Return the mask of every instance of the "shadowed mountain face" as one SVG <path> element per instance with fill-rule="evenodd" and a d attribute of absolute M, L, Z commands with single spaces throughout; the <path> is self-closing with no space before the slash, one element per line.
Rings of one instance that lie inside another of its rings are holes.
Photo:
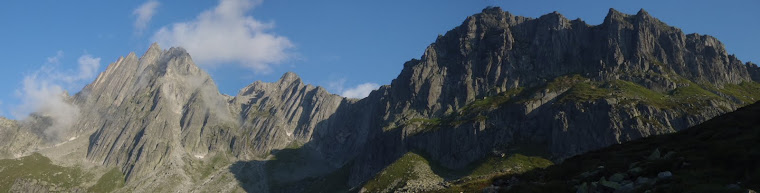
<path fill-rule="evenodd" d="M 96 80 L 71 99 L 82 111 L 72 136 L 89 137 L 83 160 L 98 165 L 118 168 L 126 177 L 125 191 L 155 191 L 157 186 L 166 191 L 201 191 L 210 187 L 232 192 L 238 187 L 250 192 L 296 192 L 311 191 L 314 185 L 337 179 L 336 187 L 356 190 L 386 167 L 409 152 L 418 152 L 442 168 L 453 169 L 465 168 L 489 156 L 509 153 L 516 148 L 529 148 L 556 161 L 588 151 L 648 136 L 676 132 L 760 99 L 760 69 L 752 63 L 744 64 L 726 51 L 723 45 L 711 36 L 687 34 L 656 19 L 643 10 L 632 16 L 611 10 L 602 24 L 594 26 L 579 20 L 569 20 L 555 12 L 536 18 L 515 16 L 498 8 L 486 8 L 483 12 L 469 17 L 459 26 L 439 37 L 425 51 L 421 58 L 408 61 L 398 77 L 361 100 L 345 98 L 329 93 L 323 88 L 305 84 L 293 73 L 285 73 L 279 81 L 271 83 L 256 82 L 244 88 L 235 96 L 221 95 L 211 77 L 195 65 L 187 52 L 181 48 L 162 49 L 155 44 L 140 58 L 133 53 L 112 63 Z M 2 146 L 6 156 L 30 151 L 12 145 Z M 11 129 L 3 129 L 4 136 L 26 136 L 33 135 Z M 11 139 L 36 145 L 35 137 L 17 137 Z M 16 122 L 0 125 L 11 128 Z"/>
<path fill-rule="evenodd" d="M 531 171 L 523 175 L 513 175 L 498 177 L 491 189 L 507 192 L 647 192 L 752 192 L 760 188 L 760 164 L 755 160 L 760 159 L 760 150 L 756 148 L 760 143 L 760 107 L 760 103 L 754 103 L 730 113 L 719 116 L 700 124 L 677 133 L 651 137 L 620 144 L 572 157 L 559 164 L 543 169 Z"/>

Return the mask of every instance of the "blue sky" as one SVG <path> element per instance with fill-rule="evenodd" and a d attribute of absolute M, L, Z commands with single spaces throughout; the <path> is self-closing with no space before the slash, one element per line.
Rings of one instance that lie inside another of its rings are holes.
<path fill-rule="evenodd" d="M 220 1 L 140 0 L 116 1 L 86 0 L 67 1 L 51 0 L 36 0 L 32 1 L 11 0 L 0 3 L 0 66 L 0 116 L 19 117 L 43 107 L 47 103 L 56 104 L 62 101 L 45 101 L 47 95 L 65 90 L 75 93 L 118 57 L 134 52 L 140 55 L 155 41 L 162 43 L 162 48 L 167 49 L 173 45 L 184 45 L 200 66 L 208 71 L 225 94 L 235 95 L 239 89 L 257 80 L 275 81 L 286 71 L 296 72 L 307 83 L 325 87 L 332 92 L 349 96 L 360 97 L 379 85 L 387 84 L 398 75 L 404 61 L 421 56 L 424 50 L 437 36 L 459 25 L 467 16 L 480 12 L 485 6 L 497 6 L 516 15 L 536 17 L 556 10 L 570 19 L 580 18 L 591 24 L 600 24 L 610 7 L 632 15 L 643 8 L 656 17 L 689 33 L 707 34 L 719 38 L 731 53 L 736 54 L 742 61 L 760 61 L 760 1 L 750 0 L 719 1 L 633 1 L 601 0 L 591 1 L 505 0 L 435 1 L 431 0 L 399 1 L 362 1 L 340 0 L 331 1 L 289 0 L 224 0 Z"/>

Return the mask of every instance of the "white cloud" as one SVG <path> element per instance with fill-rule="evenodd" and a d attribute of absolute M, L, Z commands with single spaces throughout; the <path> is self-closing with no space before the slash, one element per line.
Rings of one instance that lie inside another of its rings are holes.
<path fill-rule="evenodd" d="M 134 10 L 132 14 L 136 16 L 136 21 L 135 19 L 134 25 L 135 29 L 138 34 L 142 34 L 143 30 L 145 30 L 150 21 L 155 14 L 156 13 L 156 9 L 159 7 L 160 3 L 154 0 L 150 0 L 144 3 Z"/>
<path fill-rule="evenodd" d="M 60 59 L 64 58 L 63 57 L 63 51 L 59 51 L 61 50 L 57 51 L 56 56 L 50 57 L 47 58 L 47 64 L 52 64 L 56 65 L 60 64 Z"/>
<path fill-rule="evenodd" d="M 328 88 L 331 92 L 338 93 L 342 92 L 344 89 L 344 85 L 346 81 L 346 79 L 345 78 L 335 79 L 331 78 L 331 80 L 327 82 L 327 90 Z"/>
<path fill-rule="evenodd" d="M 380 85 L 375 83 L 364 83 L 352 88 L 346 90 L 341 93 L 342 96 L 350 98 L 356 98 L 361 99 L 367 97 L 371 92 L 372 91 L 377 89 L 381 86 Z"/>
<path fill-rule="evenodd" d="M 100 62 L 101 58 L 95 58 L 88 54 L 86 54 L 81 56 L 78 60 L 79 67 L 79 71 L 78 75 L 74 81 L 76 81 L 88 79 L 93 78 L 96 74 L 97 71 L 100 66 Z"/>
<path fill-rule="evenodd" d="M 266 23 L 256 20 L 247 13 L 261 1 L 241 0 L 220 0 L 217 7 L 203 12 L 192 21 L 176 23 L 163 27 L 153 35 L 153 40 L 164 46 L 181 46 L 189 52 L 199 65 L 210 67 L 226 64 L 235 63 L 259 73 L 270 73 L 272 66 L 283 62 L 293 56 L 288 52 L 294 46 L 288 38 L 276 35 L 269 31 L 274 27 L 274 23 Z"/>
<path fill-rule="evenodd" d="M 61 85 L 57 85 L 53 81 L 45 79 L 39 72 L 35 74 L 25 77 L 23 81 L 23 86 L 20 91 L 22 99 L 21 105 L 17 107 L 13 113 L 17 118 L 21 117 L 25 120 L 29 114 L 34 113 L 51 118 L 53 122 L 50 127 L 44 129 L 44 133 L 49 137 L 56 139 L 70 127 L 78 117 L 79 113 L 79 109 L 68 101 L 68 95 Z"/>
<path fill-rule="evenodd" d="M 29 115 L 33 113 L 51 118 L 53 122 L 49 128 L 44 128 L 44 133 L 52 139 L 59 139 L 75 122 L 79 115 L 79 108 L 71 103 L 67 89 L 80 89 L 84 81 L 93 78 L 100 64 L 100 58 L 96 58 L 86 54 L 81 56 L 78 61 L 78 69 L 75 71 L 61 71 L 55 68 L 60 65 L 60 59 L 63 54 L 60 50 L 55 57 L 48 58 L 48 62 L 38 70 L 31 74 L 24 77 L 21 88 L 15 91 L 17 95 L 21 100 L 21 104 L 15 107 L 11 113 L 18 119 L 26 119 Z"/>

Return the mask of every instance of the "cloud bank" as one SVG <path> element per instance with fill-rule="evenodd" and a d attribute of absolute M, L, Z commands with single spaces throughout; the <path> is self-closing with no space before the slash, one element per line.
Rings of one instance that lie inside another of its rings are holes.
<path fill-rule="evenodd" d="M 344 89 L 344 87 L 347 81 L 346 78 L 342 78 L 336 79 L 333 77 L 331 77 L 327 84 L 326 88 L 332 92 L 336 93 L 344 97 L 361 99 L 367 97 L 373 90 L 377 90 L 380 86 L 379 84 L 369 82 L 357 85 L 357 86 L 352 88 Z"/>
<path fill-rule="evenodd" d="M 133 11 L 132 15 L 136 16 L 136 21 L 135 19 L 134 25 L 135 29 L 138 34 L 142 34 L 142 33 L 147 27 L 152 18 L 155 14 L 158 7 L 159 7 L 160 3 L 154 0 L 149 0 L 141 5 Z"/>
<path fill-rule="evenodd" d="M 12 115 L 17 119 L 28 119 L 30 114 L 34 114 L 47 117 L 52 121 L 48 128 L 42 128 L 46 136 L 51 139 L 60 139 L 70 128 L 75 122 L 79 115 L 79 110 L 77 106 L 73 105 L 67 91 L 77 87 L 81 87 L 84 81 L 93 78 L 100 65 L 100 59 L 87 54 L 81 56 L 78 60 L 78 69 L 75 70 L 63 71 L 55 69 L 60 66 L 60 61 L 63 57 L 63 52 L 59 51 L 56 56 L 48 58 L 47 63 L 36 71 L 24 77 L 21 88 L 16 91 L 17 96 L 21 99 L 21 103 L 12 111 Z"/>
<path fill-rule="evenodd" d="M 191 21 L 175 23 L 161 28 L 153 35 L 152 40 L 162 45 L 169 46 L 182 46 L 191 53 L 195 61 L 201 66 L 212 67 L 234 63 L 250 69 L 257 73 L 270 73 L 272 66 L 283 62 L 290 57 L 289 50 L 294 47 L 288 38 L 274 34 L 270 30 L 274 27 L 274 23 L 265 23 L 255 19 L 246 13 L 255 7 L 261 1 L 241 0 L 220 0 L 216 7 L 203 12 Z"/>
<path fill-rule="evenodd" d="M 380 85 L 375 83 L 365 83 L 357 86 L 353 88 L 348 89 L 341 92 L 341 96 L 343 96 L 349 98 L 354 98 L 361 99 L 367 97 L 371 92 L 372 91 L 377 89 L 381 86 Z"/>

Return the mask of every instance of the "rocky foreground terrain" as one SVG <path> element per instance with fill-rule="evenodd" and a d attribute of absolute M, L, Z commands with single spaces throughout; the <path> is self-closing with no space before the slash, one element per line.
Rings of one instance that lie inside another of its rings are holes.
<path fill-rule="evenodd" d="M 494 177 L 535 171 L 579 154 L 640 138 L 676 132 L 757 101 L 760 97 L 760 68 L 750 62 L 742 63 L 715 38 L 707 35 L 687 34 L 653 17 L 643 10 L 631 16 L 611 9 L 602 24 L 590 25 L 579 19 L 570 20 L 556 12 L 533 18 L 516 16 L 497 8 L 486 8 L 482 12 L 469 17 L 459 26 L 436 39 L 419 58 L 405 62 L 399 76 L 363 99 L 349 99 L 327 92 L 324 88 L 306 84 L 294 73 L 285 73 L 277 83 L 254 82 L 234 96 L 222 95 L 209 75 L 194 64 L 190 55 L 182 48 L 162 49 L 155 43 L 141 56 L 131 53 L 111 64 L 90 84 L 66 100 L 80 109 L 80 116 L 66 132 L 53 137 L 45 136 L 45 129 L 57 124 L 54 119 L 39 114 L 22 121 L 0 119 L 0 138 L 9 143 L 0 144 L 1 167 L 0 191 L 73 192 L 336 192 L 347 191 L 378 192 L 473 191 L 503 186 L 491 182 Z M 36 172 L 16 171 L 22 164 L 49 169 Z M 601 181 L 560 190 L 599 188 Z M 603 176 L 611 180 L 620 176 Z"/>

